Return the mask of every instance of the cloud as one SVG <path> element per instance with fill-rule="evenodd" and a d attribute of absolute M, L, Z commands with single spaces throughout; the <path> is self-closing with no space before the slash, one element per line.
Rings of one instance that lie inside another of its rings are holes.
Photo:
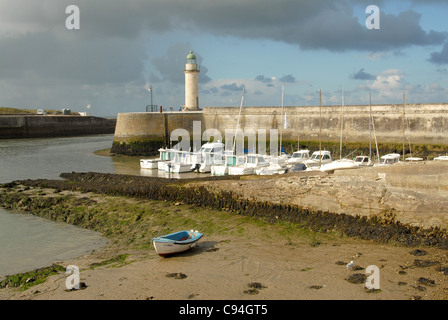
<path fill-rule="evenodd" d="M 265 83 L 270 83 L 274 80 L 271 78 L 266 77 L 263 75 L 259 75 L 255 77 L 255 80 Z"/>
<path fill-rule="evenodd" d="M 446 42 L 440 52 L 435 52 L 431 53 L 431 58 L 428 60 L 431 62 L 437 64 L 448 64 L 448 42 Z"/>
<path fill-rule="evenodd" d="M 447 64 L 447 32 L 424 30 L 421 24 L 421 15 L 412 9 L 396 14 L 381 12 L 381 30 L 367 30 L 362 19 L 354 15 L 354 6 L 369 5 L 371 1 L 342 0 L 338 1 L 320 0 L 279 0 L 274 2 L 269 0 L 232 0 L 220 1 L 198 0 L 172 0 L 168 1 L 142 0 L 119 1 L 115 0 L 41 0 L 37 1 L 21 0 L 1 0 L 0 5 L 0 82 L 8 84 L 9 91 L 2 90 L 3 101 L 19 101 L 25 103 L 34 100 L 15 94 L 26 86 L 30 90 L 36 89 L 34 97 L 44 104 L 52 97 L 53 101 L 66 101 L 68 96 L 65 88 L 84 93 L 82 98 L 72 97 L 76 101 L 105 98 L 106 104 L 119 94 L 114 89 L 122 87 L 134 88 L 125 92 L 118 105 L 129 105 L 126 92 L 137 92 L 147 81 L 174 84 L 172 91 L 179 91 L 184 81 L 183 69 L 187 52 L 195 49 L 180 36 L 171 43 L 155 43 L 151 41 L 155 36 L 160 37 L 169 32 L 175 33 L 179 31 L 196 35 L 205 32 L 209 35 L 254 40 L 268 40 L 290 44 L 305 50 L 325 50 L 331 52 L 360 51 L 367 53 L 396 52 L 414 46 L 444 46 L 440 52 L 433 52 L 429 60 L 436 64 Z M 81 29 L 77 31 L 65 29 L 65 7 L 74 4 L 79 5 L 81 16 Z M 210 84 L 212 80 L 199 52 L 197 55 L 201 70 L 198 81 L 203 84 Z M 259 75 L 257 91 L 278 89 L 265 86 L 277 84 L 277 80 Z M 286 75 L 278 80 L 287 83 L 297 83 L 293 75 Z M 57 84 L 66 87 L 58 92 L 47 93 Z M 230 83 L 229 87 L 215 86 L 229 93 L 234 88 Z M 446 2 L 433 0 L 431 2 L 446 6 Z M 236 90 L 242 90 L 241 86 L 235 84 Z M 412 0 L 414 4 L 427 2 Z M 216 95 L 216 91 L 210 91 L 210 96 Z M 174 99 L 167 89 L 169 99 Z"/>
<path fill-rule="evenodd" d="M 287 75 L 286 75 L 280 78 L 279 80 L 284 83 L 296 83 L 296 81 L 295 77 L 290 74 L 289 74 Z"/>
<path fill-rule="evenodd" d="M 374 93 L 377 99 L 381 99 L 383 101 L 393 101 L 401 96 L 402 92 L 406 91 L 406 86 L 408 85 L 405 81 L 403 72 L 398 69 L 388 69 L 378 74 L 374 80 L 362 85 L 357 86 L 359 90 L 361 90 Z"/>
<path fill-rule="evenodd" d="M 220 87 L 222 89 L 229 91 L 242 91 L 243 87 L 243 85 L 242 84 L 238 86 L 236 83 L 231 83 L 233 84 L 225 84 Z"/>
<path fill-rule="evenodd" d="M 368 73 L 364 72 L 364 68 L 361 68 L 358 72 L 352 75 L 352 79 L 359 80 L 375 80 L 376 78 L 377 77 L 373 75 Z"/>

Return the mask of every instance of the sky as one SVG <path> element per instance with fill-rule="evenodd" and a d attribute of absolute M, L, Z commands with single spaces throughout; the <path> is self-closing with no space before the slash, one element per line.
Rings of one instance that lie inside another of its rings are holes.
<path fill-rule="evenodd" d="M 185 101 L 184 66 L 190 49 L 197 56 L 201 71 L 199 75 L 199 107 L 240 106 L 244 87 L 244 106 L 281 106 L 302 106 L 319 105 L 319 89 L 323 105 L 341 105 L 343 96 L 345 105 L 369 104 L 370 95 L 374 104 L 403 103 L 403 92 L 407 103 L 448 103 L 448 1 L 443 0 L 357 0 L 94 0 L 0 0 L 0 106 L 20 108 L 69 109 L 76 111 L 87 111 L 96 116 L 116 117 L 118 113 L 143 112 L 151 101 L 167 110 L 178 110 Z M 371 5 L 377 6 L 379 14 L 367 9 Z M 66 8 L 75 4 L 80 14 Z"/>

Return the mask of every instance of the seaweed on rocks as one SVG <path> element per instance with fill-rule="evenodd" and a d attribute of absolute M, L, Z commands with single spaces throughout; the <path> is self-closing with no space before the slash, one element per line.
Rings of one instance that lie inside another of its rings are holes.
<path fill-rule="evenodd" d="M 239 180 L 240 176 L 210 177 L 191 179 L 163 179 L 152 177 L 96 173 L 92 172 L 84 173 L 73 173 L 61 173 L 62 180 L 31 180 L 15 181 L 16 184 L 32 187 L 42 187 L 60 190 L 70 190 L 82 192 L 90 192 L 115 196 L 121 196 L 188 204 L 216 210 L 224 210 L 238 214 L 266 220 L 272 223 L 280 221 L 290 222 L 317 232 L 329 232 L 338 231 L 347 236 L 376 241 L 383 243 L 391 242 L 411 246 L 434 246 L 448 249 L 448 238 L 446 230 L 435 227 L 428 229 L 403 224 L 396 220 L 393 213 L 378 216 L 369 217 L 310 210 L 296 205 L 275 203 L 245 199 L 230 191 L 212 191 L 203 186 L 188 185 L 189 182 L 213 180 Z M 24 198 L 11 199 L 6 193 L 0 194 L 0 200 L 7 205 L 16 205 L 20 200 L 22 206 L 32 200 Z M 50 204 L 42 203 L 44 207 Z M 32 204 L 39 207 L 38 203 Z"/>

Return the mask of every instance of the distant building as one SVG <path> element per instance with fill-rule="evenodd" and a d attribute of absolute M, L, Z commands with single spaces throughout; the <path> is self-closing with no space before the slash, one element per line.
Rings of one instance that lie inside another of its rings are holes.
<path fill-rule="evenodd" d="M 66 108 L 64 109 L 62 109 L 62 114 L 65 115 L 70 115 L 71 114 L 71 110 Z"/>

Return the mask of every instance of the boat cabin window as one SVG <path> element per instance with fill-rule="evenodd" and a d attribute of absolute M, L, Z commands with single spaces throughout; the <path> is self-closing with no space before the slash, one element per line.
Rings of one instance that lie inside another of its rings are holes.
<path fill-rule="evenodd" d="M 308 158 L 308 154 L 304 153 L 293 153 L 293 157 L 292 155 L 293 158 L 301 159 Z"/>
<path fill-rule="evenodd" d="M 256 157 L 252 156 L 248 156 L 247 159 L 247 163 L 255 164 L 256 162 Z"/>

